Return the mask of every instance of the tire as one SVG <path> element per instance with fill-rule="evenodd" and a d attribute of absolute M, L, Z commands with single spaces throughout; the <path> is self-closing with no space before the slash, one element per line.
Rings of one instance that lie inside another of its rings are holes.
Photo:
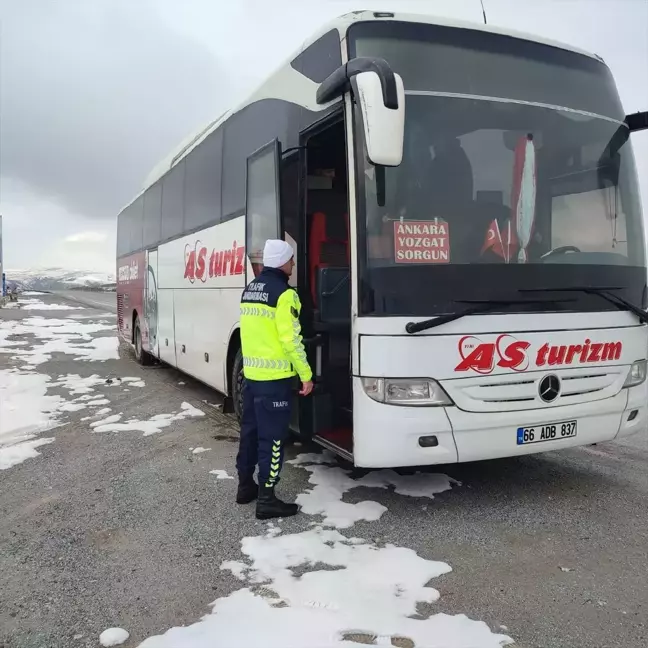
<path fill-rule="evenodd" d="M 139 316 L 136 316 L 134 327 L 134 335 L 133 333 L 135 352 L 135 358 L 140 365 L 146 366 L 151 364 L 152 360 L 152 356 L 143 349 L 140 323 Z"/>
<path fill-rule="evenodd" d="M 242 419 L 243 407 L 243 359 L 242 352 L 239 348 L 233 361 L 231 380 L 231 393 L 233 409 L 237 419 L 240 423 Z"/>

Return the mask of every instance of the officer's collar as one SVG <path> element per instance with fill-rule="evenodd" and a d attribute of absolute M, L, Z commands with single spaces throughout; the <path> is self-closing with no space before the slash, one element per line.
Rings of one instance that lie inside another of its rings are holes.
<path fill-rule="evenodd" d="M 262 274 L 275 276 L 281 279 L 287 283 L 288 281 L 288 277 L 284 271 L 279 268 L 275 268 L 264 266 L 262 272 Z"/>

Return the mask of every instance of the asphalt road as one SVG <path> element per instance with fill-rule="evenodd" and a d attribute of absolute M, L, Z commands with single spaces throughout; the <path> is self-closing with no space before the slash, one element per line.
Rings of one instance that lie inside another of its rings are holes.
<path fill-rule="evenodd" d="M 99 384 L 95 389 L 124 420 L 178 411 L 184 401 L 202 409 L 207 416 L 181 420 L 148 438 L 133 432 L 91 434 L 87 410 L 65 413 L 66 424 L 46 434 L 56 441 L 39 449 L 41 455 L 0 473 L 0 645 L 9 648 L 63 648 L 98 645 L 97 637 L 106 627 L 121 626 L 132 632 L 128 647 L 174 626 L 193 624 L 209 611 L 209 603 L 242 587 L 230 572 L 218 569 L 222 560 L 240 560 L 240 539 L 262 533 L 265 527 L 254 519 L 250 508 L 233 506 L 234 480 L 216 480 L 209 470 L 224 469 L 233 474 L 238 430 L 233 420 L 210 405 L 218 396 L 167 367 L 140 368 L 122 348 L 121 359 L 87 363 L 59 353 L 36 369 L 54 378 L 69 374 L 107 378 L 141 377 L 145 388 Z M 454 571 L 432 581 L 442 597 L 426 611 L 460 614 L 485 622 L 496 632 L 503 624 L 518 646 L 526 648 L 644 648 L 648 643 L 648 513 L 648 444 L 643 436 L 626 441 L 517 459 L 435 468 L 463 482 L 432 500 L 398 495 L 393 490 L 358 488 L 343 495 L 346 503 L 370 499 L 389 509 L 377 522 L 357 522 L 352 535 L 414 549 L 421 557 L 448 562 Z M 288 464 L 283 472 L 282 495 L 292 498 L 308 489 L 308 472 Z M 281 523 L 285 534 L 309 528 L 314 518 L 303 514 Z M 0 354 L 0 371 L 17 365 L 9 353 Z M 17 311 L 0 311 L 0 321 L 21 316 Z M 69 392 L 58 386 L 47 392 L 69 397 Z M 210 451 L 195 455 L 189 448 L 208 447 Z M 86 314 L 106 312 L 102 303 L 97 311 L 74 311 Z"/>
<path fill-rule="evenodd" d="M 83 305 L 92 308 L 106 309 L 110 312 L 116 312 L 117 308 L 116 301 L 116 292 L 87 291 L 74 290 L 72 291 L 58 291 L 54 293 L 66 299 Z"/>

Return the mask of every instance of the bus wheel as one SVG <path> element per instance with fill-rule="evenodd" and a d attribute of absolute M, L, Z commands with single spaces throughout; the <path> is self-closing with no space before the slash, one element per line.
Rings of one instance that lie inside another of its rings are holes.
<path fill-rule="evenodd" d="M 141 330 L 139 316 L 137 316 L 135 320 L 134 331 L 134 338 L 135 356 L 138 363 L 145 366 L 151 364 L 152 356 L 143 350 Z"/>
<path fill-rule="evenodd" d="M 231 380 L 232 390 L 232 400 L 234 412 L 239 422 L 241 422 L 243 410 L 243 382 L 244 378 L 243 373 L 243 359 L 242 352 L 239 348 L 237 352 L 233 363 Z"/>

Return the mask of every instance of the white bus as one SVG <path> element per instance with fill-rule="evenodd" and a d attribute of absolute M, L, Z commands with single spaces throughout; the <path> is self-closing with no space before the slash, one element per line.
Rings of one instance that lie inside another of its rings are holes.
<path fill-rule="evenodd" d="M 266 239 L 284 236 L 295 248 L 297 267 L 293 282 L 303 302 L 303 331 L 317 386 L 312 398 L 297 399 L 293 427 L 303 437 L 313 439 L 361 467 L 414 466 L 507 457 L 601 442 L 647 430 L 648 412 L 646 307 L 648 299 L 643 223 L 630 131 L 648 128 L 647 113 L 625 115 L 610 71 L 599 57 L 568 46 L 493 27 L 389 13 L 357 12 L 339 18 L 320 31 L 241 105 L 218 119 L 154 172 L 145 190 L 118 215 L 118 328 L 143 363 L 156 358 L 216 388 L 240 415 L 242 367 L 238 326 L 241 291 L 259 267 L 259 254 Z"/>

